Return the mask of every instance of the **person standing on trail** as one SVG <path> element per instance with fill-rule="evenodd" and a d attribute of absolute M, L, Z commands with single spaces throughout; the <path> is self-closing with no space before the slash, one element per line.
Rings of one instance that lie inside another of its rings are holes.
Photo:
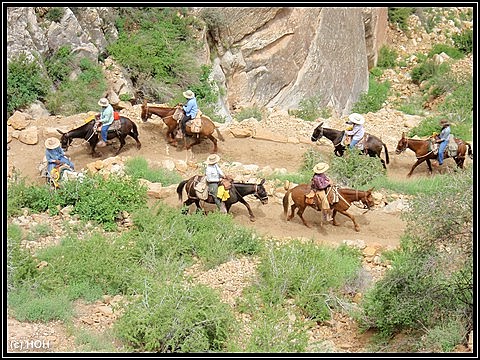
<path fill-rule="evenodd" d="M 187 101 L 185 105 L 183 105 L 184 114 L 182 119 L 181 120 L 181 129 L 184 136 L 186 135 L 186 122 L 189 120 L 193 120 L 196 116 L 198 111 L 198 107 L 195 95 L 191 90 L 186 90 L 188 91 L 183 92 L 183 96 L 187 99 Z"/>

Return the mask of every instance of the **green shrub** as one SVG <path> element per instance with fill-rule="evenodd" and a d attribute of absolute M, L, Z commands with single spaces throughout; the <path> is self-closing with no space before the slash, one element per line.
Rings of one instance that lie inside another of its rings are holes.
<path fill-rule="evenodd" d="M 369 87 L 368 91 L 361 94 L 358 101 L 354 105 L 352 108 L 352 112 L 355 112 L 364 114 L 370 112 L 376 112 L 381 109 L 386 99 L 387 99 L 390 87 L 390 83 L 386 81 L 379 83 L 376 81 L 374 76 L 371 73 L 369 76 Z"/>
<path fill-rule="evenodd" d="M 431 60 L 421 63 L 412 69 L 411 76 L 413 83 L 420 85 L 424 80 L 428 80 L 435 77 L 440 77 L 446 74 L 450 70 L 450 66 L 448 64 L 444 63 L 437 65 Z"/>
<path fill-rule="evenodd" d="M 74 67 L 73 60 L 73 56 L 70 45 L 64 45 L 57 50 L 53 55 L 45 59 L 45 66 L 48 74 L 51 80 L 56 84 L 63 81 L 67 80 Z"/>
<path fill-rule="evenodd" d="M 48 12 L 45 14 L 45 18 L 48 20 L 56 22 L 60 22 L 60 21 L 63 16 L 65 11 L 63 8 L 59 7 L 51 7 L 53 8 L 49 8 Z"/>
<path fill-rule="evenodd" d="M 176 171 L 170 171 L 162 168 L 154 169 L 149 168 L 148 163 L 146 159 L 142 157 L 134 157 L 129 159 L 125 163 L 125 173 L 130 176 L 134 179 L 145 179 L 151 182 L 158 182 L 162 184 L 162 186 L 166 186 L 174 184 L 178 184 L 182 179 L 181 175 Z"/>
<path fill-rule="evenodd" d="M 343 157 L 334 157 L 332 160 L 329 172 L 335 180 L 335 182 L 343 186 L 359 189 L 365 188 L 370 183 L 377 178 L 382 178 L 386 177 L 386 171 L 383 167 L 381 161 L 376 157 L 372 157 L 364 155 L 357 151 L 351 151 L 347 149 Z M 384 150 L 382 150 L 382 156 L 384 156 Z"/>
<path fill-rule="evenodd" d="M 6 272 L 7 279 L 6 283 L 8 292 L 22 286 L 24 283 L 30 284 L 37 273 L 36 264 L 28 250 L 21 246 L 22 234 L 21 228 L 18 225 L 10 224 L 7 227 L 7 231 Z"/>
<path fill-rule="evenodd" d="M 144 288 L 140 292 L 140 296 L 127 306 L 125 310 L 115 323 L 114 328 L 116 335 L 132 347 L 133 351 L 144 352 L 169 353 L 189 353 L 222 352 L 230 334 L 236 326 L 236 321 L 228 305 L 222 302 L 215 291 L 203 285 L 193 285 L 183 286 L 179 284 L 159 283 L 146 283 Z"/>
<path fill-rule="evenodd" d="M 317 119 L 321 116 L 322 112 L 319 105 L 321 102 L 321 96 L 314 96 L 309 98 L 306 98 L 300 101 L 298 110 L 293 110 L 289 111 L 290 114 L 306 121 L 313 121 Z"/>
<path fill-rule="evenodd" d="M 268 247 L 267 252 L 258 266 L 258 271 L 260 278 L 256 284 L 252 285 L 260 294 L 264 304 L 268 306 L 285 303 L 287 299 L 291 298 L 295 300 L 296 305 L 303 309 L 305 316 L 312 320 L 323 321 L 330 318 L 330 312 L 328 304 L 332 292 L 339 291 L 346 282 L 356 276 L 361 265 L 359 252 L 346 250 L 344 246 L 335 249 L 310 243 L 304 245 L 298 241 L 294 241 L 284 246 L 278 247 L 273 246 Z"/>
<path fill-rule="evenodd" d="M 243 108 L 240 112 L 235 115 L 236 120 L 240 122 L 240 121 L 251 118 L 255 118 L 258 122 L 262 120 L 262 115 L 261 110 L 257 107 L 253 107 Z"/>
<path fill-rule="evenodd" d="M 462 33 L 458 34 L 454 34 L 451 36 L 453 41 L 454 41 L 454 46 L 458 49 L 464 54 L 468 54 L 472 53 L 473 49 L 473 30 L 471 29 L 466 29 L 468 30 L 463 30 Z"/>
<path fill-rule="evenodd" d="M 382 46 L 379 53 L 377 64 L 378 67 L 386 69 L 387 68 L 394 68 L 396 65 L 397 52 L 393 49 L 390 49 L 390 48 L 386 46 Z"/>
<path fill-rule="evenodd" d="M 400 29 L 405 31 L 408 27 L 408 25 L 407 21 L 409 16 L 415 13 L 415 8 L 411 7 L 389 7 L 388 10 L 388 20 L 390 23 L 397 24 Z"/>
<path fill-rule="evenodd" d="M 7 75 L 7 111 L 9 117 L 16 110 L 22 109 L 27 107 L 37 100 L 43 101 L 49 93 L 51 83 L 47 76 L 43 75 L 37 59 L 34 60 L 28 59 L 24 53 L 12 58 L 8 64 Z"/>
<path fill-rule="evenodd" d="M 446 44 L 434 44 L 431 50 L 429 51 L 428 56 L 429 58 L 433 57 L 433 55 L 437 54 L 441 54 L 442 52 L 448 55 L 450 58 L 455 59 L 460 59 L 464 58 L 464 54 L 456 48 L 453 47 Z"/>

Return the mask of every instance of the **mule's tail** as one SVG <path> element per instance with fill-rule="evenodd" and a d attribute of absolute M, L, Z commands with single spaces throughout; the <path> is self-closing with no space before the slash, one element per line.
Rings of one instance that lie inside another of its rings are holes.
<path fill-rule="evenodd" d="M 470 158 L 473 159 L 473 152 L 471 146 L 471 144 L 467 142 L 464 143 L 466 144 L 468 148 L 468 152 L 467 153 Z"/>
<path fill-rule="evenodd" d="M 181 202 L 183 198 L 182 197 L 183 189 L 188 181 L 189 180 L 182 180 L 177 187 L 176 191 L 178 195 L 178 198 Z"/>
<path fill-rule="evenodd" d="M 288 190 L 285 194 L 283 198 L 283 203 L 284 215 L 285 219 L 287 219 L 288 211 L 289 204 L 291 195 L 290 194 L 290 190 Z"/>
<path fill-rule="evenodd" d="M 389 164 L 389 156 L 387 147 L 385 143 L 382 143 L 383 146 L 385 151 L 386 164 Z"/>
<path fill-rule="evenodd" d="M 135 135 L 136 136 L 138 137 L 139 135 L 137 126 L 135 122 L 133 120 L 132 123 L 132 131 Z"/>

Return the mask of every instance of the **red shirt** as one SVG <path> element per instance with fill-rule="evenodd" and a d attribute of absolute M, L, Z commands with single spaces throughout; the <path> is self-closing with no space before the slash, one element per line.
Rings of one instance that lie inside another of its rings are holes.
<path fill-rule="evenodd" d="M 323 173 L 319 174 L 315 174 L 312 179 L 311 184 L 312 189 L 318 190 L 322 190 L 329 186 L 330 184 L 330 179 Z"/>

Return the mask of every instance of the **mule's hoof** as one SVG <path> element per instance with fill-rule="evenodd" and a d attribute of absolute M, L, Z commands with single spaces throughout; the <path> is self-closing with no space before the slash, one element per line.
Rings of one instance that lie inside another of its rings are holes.
<path fill-rule="evenodd" d="M 251 217 L 250 220 L 251 222 L 255 222 L 256 219 L 253 217 Z"/>

